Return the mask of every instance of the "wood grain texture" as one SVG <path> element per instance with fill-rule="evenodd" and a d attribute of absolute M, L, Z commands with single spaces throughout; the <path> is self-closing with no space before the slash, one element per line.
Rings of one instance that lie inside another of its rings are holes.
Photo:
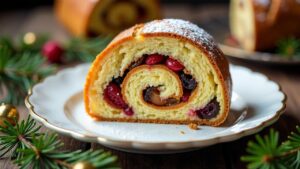
<path fill-rule="evenodd" d="M 217 145 L 186 153 L 169 154 L 161 155 L 155 155 L 139 154 L 123 152 L 115 150 L 110 149 L 98 144 L 92 144 L 92 149 L 103 149 L 110 150 L 114 154 L 118 156 L 120 164 L 123 169 L 200 169 L 198 168 L 205 169 L 226 169 L 226 163 L 223 155 L 222 149 L 222 145 Z"/>
<path fill-rule="evenodd" d="M 91 148 L 96 149 L 103 148 L 112 151 L 112 153 L 118 156 L 120 165 L 125 169 L 215 169 L 238 169 L 245 168 L 245 164 L 240 161 L 240 156 L 244 154 L 246 145 L 248 141 L 254 139 L 254 136 L 249 136 L 232 142 L 215 145 L 195 151 L 184 153 L 165 155 L 148 155 L 128 153 L 110 149 L 94 143 L 93 144 L 81 142 L 66 136 L 60 135 L 60 139 L 65 143 L 64 150 L 88 149 Z M 270 128 L 274 128 L 280 132 L 280 139 L 283 140 L 294 128 L 296 124 L 299 124 L 300 116 L 300 68 L 295 67 L 287 67 L 269 66 L 256 63 L 246 63 L 235 60 L 231 60 L 232 63 L 245 66 L 251 69 L 266 74 L 270 79 L 279 83 L 288 96 L 287 109 L 283 116 L 273 125 L 263 130 L 260 134 L 264 134 L 268 133 Z M 0 13 L 0 35 L 8 35 L 17 36 L 18 34 L 30 31 L 39 32 L 49 32 L 53 38 L 59 41 L 66 41 L 70 36 L 56 20 L 50 7 L 42 7 L 34 10 L 26 11 L 20 11 Z M 228 10 L 227 6 L 220 5 L 198 6 L 171 5 L 173 6 L 163 6 L 164 14 L 166 18 L 178 18 L 187 19 L 197 23 L 205 28 L 209 32 L 216 32 L 215 39 L 221 39 L 224 34 L 220 33 L 219 28 L 208 24 L 211 22 L 218 22 L 225 25 L 227 21 Z M 17 169 L 8 158 L 0 159 L 0 169 Z M 22 118 L 27 117 L 27 112 L 24 107 L 20 107 Z M 43 131 L 48 132 L 49 130 L 43 127 Z"/>

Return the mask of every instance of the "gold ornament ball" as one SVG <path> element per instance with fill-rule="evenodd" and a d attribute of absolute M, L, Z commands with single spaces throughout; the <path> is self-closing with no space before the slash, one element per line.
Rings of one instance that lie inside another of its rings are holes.
<path fill-rule="evenodd" d="M 31 45 L 35 43 L 37 38 L 36 39 L 36 35 L 32 32 L 29 32 L 25 34 L 23 38 L 24 43 L 28 45 Z"/>
<path fill-rule="evenodd" d="M 72 169 L 95 169 L 95 168 L 90 162 L 82 161 L 83 162 L 78 162 L 74 164 Z"/>
<path fill-rule="evenodd" d="M 8 104 L 2 103 L 0 106 L 0 126 L 5 127 L 7 126 L 4 123 L 4 121 L 8 121 L 10 124 L 15 125 L 16 125 L 16 121 L 17 123 L 19 119 L 19 113 L 15 106 Z"/>

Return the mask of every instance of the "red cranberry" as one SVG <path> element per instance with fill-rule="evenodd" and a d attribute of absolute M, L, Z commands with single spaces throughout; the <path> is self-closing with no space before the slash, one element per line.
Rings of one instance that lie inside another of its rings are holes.
<path fill-rule="evenodd" d="M 169 57 L 166 61 L 166 66 L 170 69 L 177 72 L 178 71 L 180 71 L 184 69 L 184 67 L 181 63 L 174 59 L 170 58 Z"/>
<path fill-rule="evenodd" d="M 128 116 L 132 116 L 134 113 L 132 109 L 133 108 L 128 107 L 124 109 L 124 113 Z"/>
<path fill-rule="evenodd" d="M 149 55 L 146 59 L 146 64 L 148 65 L 152 65 L 157 64 L 163 61 L 164 57 L 163 55 L 156 54 L 153 54 Z"/>
<path fill-rule="evenodd" d="M 205 107 L 196 111 L 197 114 L 199 118 L 206 119 L 210 119 L 216 117 L 219 112 L 220 108 L 219 104 L 216 99 L 213 99 L 212 101 L 208 103 Z"/>
<path fill-rule="evenodd" d="M 237 40 L 234 36 L 231 35 L 229 36 L 225 39 L 225 43 L 231 46 L 239 47 L 237 46 L 239 46 L 239 42 Z"/>
<path fill-rule="evenodd" d="M 181 101 L 185 102 L 188 101 L 189 98 L 191 93 L 189 92 L 184 92 L 182 98 L 181 96 Z"/>
<path fill-rule="evenodd" d="M 48 41 L 50 42 L 45 43 L 42 48 L 42 52 L 43 56 L 45 56 L 49 62 L 53 63 L 57 63 L 61 62 L 61 58 L 64 51 L 57 42 L 52 41 Z"/>
<path fill-rule="evenodd" d="M 122 96 L 120 87 L 116 85 L 117 84 L 111 82 L 110 84 L 109 82 L 109 84 L 104 91 L 104 99 L 111 105 L 117 108 L 123 109 L 128 107 L 127 106 L 127 105 L 123 99 Z"/>
<path fill-rule="evenodd" d="M 189 110 L 187 114 L 192 117 L 196 116 L 197 115 L 196 111 L 192 110 Z"/>

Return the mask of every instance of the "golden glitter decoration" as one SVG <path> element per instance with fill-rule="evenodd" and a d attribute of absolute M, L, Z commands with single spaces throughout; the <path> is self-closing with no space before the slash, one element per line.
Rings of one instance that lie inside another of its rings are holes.
<path fill-rule="evenodd" d="M 95 168 L 91 163 L 84 161 L 80 162 L 75 163 L 75 165 L 71 168 L 74 169 L 95 169 Z"/>
<path fill-rule="evenodd" d="M 2 103 L 0 106 L 0 126 L 5 127 L 7 126 L 4 123 L 4 121 L 8 121 L 11 124 L 15 126 L 19 119 L 19 113 L 15 106 L 8 104 Z"/>
<path fill-rule="evenodd" d="M 24 43 L 28 45 L 31 45 L 35 43 L 37 38 L 36 39 L 36 35 L 32 32 L 29 32 L 25 34 L 23 38 Z"/>

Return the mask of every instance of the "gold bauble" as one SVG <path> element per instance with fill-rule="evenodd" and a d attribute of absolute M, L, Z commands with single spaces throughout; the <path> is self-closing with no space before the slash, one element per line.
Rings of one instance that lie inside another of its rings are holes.
<path fill-rule="evenodd" d="M 36 39 L 36 35 L 32 32 L 29 32 L 25 34 L 23 38 L 24 43 L 27 45 L 31 45 L 35 43 L 37 38 Z"/>
<path fill-rule="evenodd" d="M 19 113 L 15 106 L 8 104 L 2 103 L 0 106 L 0 126 L 5 127 L 7 126 L 4 123 L 4 121 L 8 121 L 11 124 L 15 126 L 19 119 Z"/>
<path fill-rule="evenodd" d="M 95 168 L 90 162 L 82 161 L 80 162 L 78 162 L 73 165 L 72 169 L 95 169 Z"/>

